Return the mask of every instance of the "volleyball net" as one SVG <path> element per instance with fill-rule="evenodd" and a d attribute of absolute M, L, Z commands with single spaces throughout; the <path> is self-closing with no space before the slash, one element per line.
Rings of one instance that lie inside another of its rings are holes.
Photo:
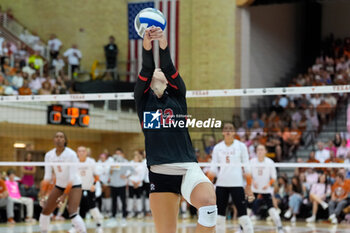
<path fill-rule="evenodd" d="M 187 90 L 188 114 L 186 119 L 191 136 L 193 145 L 202 167 L 209 166 L 210 154 L 214 145 L 222 140 L 222 127 L 225 122 L 233 122 L 236 128 L 236 138 L 246 143 L 251 157 L 255 157 L 254 147 L 258 144 L 266 144 L 268 151 L 267 156 L 275 160 L 275 167 L 287 172 L 298 167 L 349 169 L 349 163 L 343 163 L 350 159 L 347 154 L 337 154 L 337 149 L 344 139 L 348 149 L 347 112 L 349 85 L 329 86 L 231 89 L 217 90 Z M 16 96 L 0 96 L 0 145 L 0 170 L 4 172 L 14 167 L 19 177 L 22 172 L 21 166 L 38 166 L 36 181 L 43 178 L 44 154 L 54 147 L 53 138 L 56 131 L 63 131 L 67 135 L 69 147 L 75 150 L 78 146 L 84 146 L 90 149 L 90 156 L 96 160 L 103 154 L 112 156 L 117 148 L 121 148 L 129 160 L 133 159 L 135 150 L 144 150 L 144 139 L 140 125 L 147 126 L 144 121 L 140 122 L 136 112 L 133 93 L 117 93 Z M 319 149 L 319 142 L 324 143 L 323 147 L 330 151 L 329 159 L 335 159 L 323 164 L 305 163 L 312 151 Z M 338 132 L 342 140 L 336 145 L 330 143 Z M 244 166 L 244 164 L 219 164 L 217 166 Z M 127 163 L 114 163 L 113 166 L 132 166 Z M 165 123 L 169 116 L 165 111 L 162 116 Z M 31 153 L 31 163 L 25 162 L 27 155 Z M 336 107 L 330 104 L 332 97 L 336 102 Z M 79 164 L 64 164 L 70 166 Z"/>

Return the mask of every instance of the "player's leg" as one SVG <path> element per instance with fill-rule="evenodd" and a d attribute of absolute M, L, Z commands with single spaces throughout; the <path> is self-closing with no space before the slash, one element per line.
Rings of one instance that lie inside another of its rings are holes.
<path fill-rule="evenodd" d="M 79 210 L 79 214 L 84 220 L 86 216 L 86 215 L 89 210 L 88 205 L 88 191 L 86 190 L 82 190 L 82 194 L 80 202 Z"/>
<path fill-rule="evenodd" d="M 78 208 L 80 204 L 82 194 L 82 190 L 81 187 L 74 187 L 74 185 L 70 192 L 68 198 L 68 209 L 69 217 L 71 220 L 74 227 L 78 233 L 86 233 L 86 227 L 84 222 L 78 212 Z"/>
<path fill-rule="evenodd" d="M 110 190 L 112 203 L 112 217 L 115 218 L 117 214 L 117 189 L 119 188 L 110 186 Z"/>
<path fill-rule="evenodd" d="M 98 233 L 102 232 L 102 222 L 103 218 L 102 215 L 96 205 L 96 199 L 95 192 L 88 191 L 87 197 L 87 205 L 89 209 L 89 211 L 91 215 L 96 223 L 96 228 L 97 226 L 96 232 Z"/>
<path fill-rule="evenodd" d="M 155 225 L 156 231 L 158 233 L 176 233 L 177 221 L 179 210 L 180 195 L 173 193 L 162 192 L 160 193 L 150 193 L 150 204 L 151 210 Z"/>
<path fill-rule="evenodd" d="M 134 187 L 129 186 L 129 195 L 127 203 L 127 208 L 128 216 L 126 217 L 130 218 L 134 217 L 134 196 L 136 196 L 136 192 Z"/>
<path fill-rule="evenodd" d="M 127 211 L 126 194 L 126 186 L 124 186 L 119 188 L 118 189 L 118 194 L 120 198 L 122 206 L 122 217 L 124 220 L 127 216 Z"/>
<path fill-rule="evenodd" d="M 198 164 L 194 164 L 191 168 L 189 168 L 184 176 L 181 186 L 181 192 L 184 198 L 192 205 L 197 208 L 198 212 L 198 222 L 195 233 L 201 232 L 204 233 L 214 232 L 217 219 L 217 214 L 216 197 L 214 187 L 210 180 L 205 175 L 201 169 Z"/>
<path fill-rule="evenodd" d="M 267 205 L 268 209 L 268 213 L 271 218 L 277 227 L 280 232 L 283 228 L 280 216 L 277 211 L 273 206 L 271 195 L 272 194 L 262 194 L 262 197 L 265 204 Z"/>
<path fill-rule="evenodd" d="M 39 222 L 40 229 L 42 233 L 47 233 L 48 231 L 49 226 L 50 222 L 50 214 L 56 209 L 57 205 L 57 199 L 62 195 L 64 190 L 57 187 L 54 187 L 49 196 L 44 206 L 40 215 Z"/>
<path fill-rule="evenodd" d="M 218 211 L 217 222 L 216 230 L 218 233 L 225 232 L 226 230 L 226 211 L 228 203 L 229 195 L 228 188 L 226 187 L 216 187 L 216 198 Z"/>
<path fill-rule="evenodd" d="M 251 221 L 251 220 L 247 214 L 247 202 L 245 196 L 245 192 L 243 188 L 244 187 L 234 187 L 230 188 L 230 194 L 232 197 L 233 202 L 237 209 L 238 221 L 243 230 L 244 233 L 252 233 L 254 232 L 253 225 Z"/>
<path fill-rule="evenodd" d="M 137 214 L 137 218 L 143 218 L 144 214 L 143 213 L 142 196 L 142 187 L 139 187 L 135 189 L 136 199 L 136 206 Z"/>
<path fill-rule="evenodd" d="M 148 183 L 144 183 L 144 184 L 143 188 L 144 186 L 145 200 L 145 211 L 147 215 L 150 213 L 149 195 L 150 184 Z"/>
<path fill-rule="evenodd" d="M 214 189 L 213 184 L 208 182 L 204 182 L 197 185 L 193 190 L 191 194 L 191 202 L 198 210 L 198 222 L 195 233 L 210 233 L 215 232 L 215 227 L 217 219 L 217 214 L 216 197 Z"/>

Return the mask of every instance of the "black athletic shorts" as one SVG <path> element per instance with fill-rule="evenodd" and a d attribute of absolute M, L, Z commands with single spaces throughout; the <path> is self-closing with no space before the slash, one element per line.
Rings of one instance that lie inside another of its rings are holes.
<path fill-rule="evenodd" d="M 237 210 L 238 217 L 242 216 L 247 215 L 247 202 L 245 196 L 245 192 L 243 188 L 244 187 L 216 187 L 216 194 L 218 211 L 218 215 L 225 216 L 226 216 L 226 210 L 228 206 L 229 195 L 231 195 L 232 200 L 234 205 L 236 206 Z"/>
<path fill-rule="evenodd" d="M 72 189 L 75 188 L 82 188 L 82 185 L 80 184 L 78 185 L 74 185 L 73 184 Z M 56 188 L 62 191 L 63 191 L 67 188 L 60 187 L 56 185 L 55 186 Z"/>
<path fill-rule="evenodd" d="M 181 175 L 167 175 L 155 173 L 149 171 L 150 191 L 150 193 L 169 192 L 179 194 L 181 194 L 181 187 L 183 176 Z"/>
<path fill-rule="evenodd" d="M 79 212 L 81 217 L 84 218 L 85 218 L 87 212 L 89 212 L 89 210 L 95 208 L 96 206 L 96 199 L 95 192 L 92 192 L 88 190 L 83 190 L 82 193 L 82 197 L 80 203 L 80 207 Z"/>

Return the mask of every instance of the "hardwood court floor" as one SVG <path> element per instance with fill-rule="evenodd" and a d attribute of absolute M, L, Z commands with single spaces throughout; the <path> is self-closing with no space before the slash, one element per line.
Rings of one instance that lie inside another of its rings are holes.
<path fill-rule="evenodd" d="M 156 233 L 151 219 L 139 220 L 128 220 L 127 225 L 122 227 L 120 221 L 110 219 L 104 221 L 103 225 L 104 233 Z M 331 224 L 325 223 L 305 224 L 307 223 L 299 221 L 295 225 L 288 222 L 284 222 L 285 230 L 286 233 L 319 233 L 323 232 L 338 233 L 350 233 L 350 224 L 340 224 L 336 226 Z M 38 224 L 18 223 L 14 225 L 6 224 L 0 224 L 0 233 L 35 233 L 40 232 Z M 179 220 L 178 227 L 178 233 L 194 233 L 196 222 L 193 220 Z M 268 233 L 272 233 L 276 232 L 272 223 L 264 221 L 256 221 L 254 225 L 255 232 L 260 233 L 264 232 Z M 67 233 L 71 226 L 69 221 L 52 222 L 51 227 L 51 233 Z M 228 221 L 226 225 L 227 226 L 226 233 L 233 233 L 238 230 L 236 222 Z M 95 223 L 87 219 L 86 223 L 88 229 L 88 233 L 95 233 Z"/>

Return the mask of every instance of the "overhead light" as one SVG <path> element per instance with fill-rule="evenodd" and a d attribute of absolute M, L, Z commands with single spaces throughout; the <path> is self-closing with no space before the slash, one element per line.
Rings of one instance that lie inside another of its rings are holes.
<path fill-rule="evenodd" d="M 13 144 L 14 149 L 15 148 L 20 149 L 26 148 L 26 144 L 24 143 L 17 143 L 19 142 Z"/>

